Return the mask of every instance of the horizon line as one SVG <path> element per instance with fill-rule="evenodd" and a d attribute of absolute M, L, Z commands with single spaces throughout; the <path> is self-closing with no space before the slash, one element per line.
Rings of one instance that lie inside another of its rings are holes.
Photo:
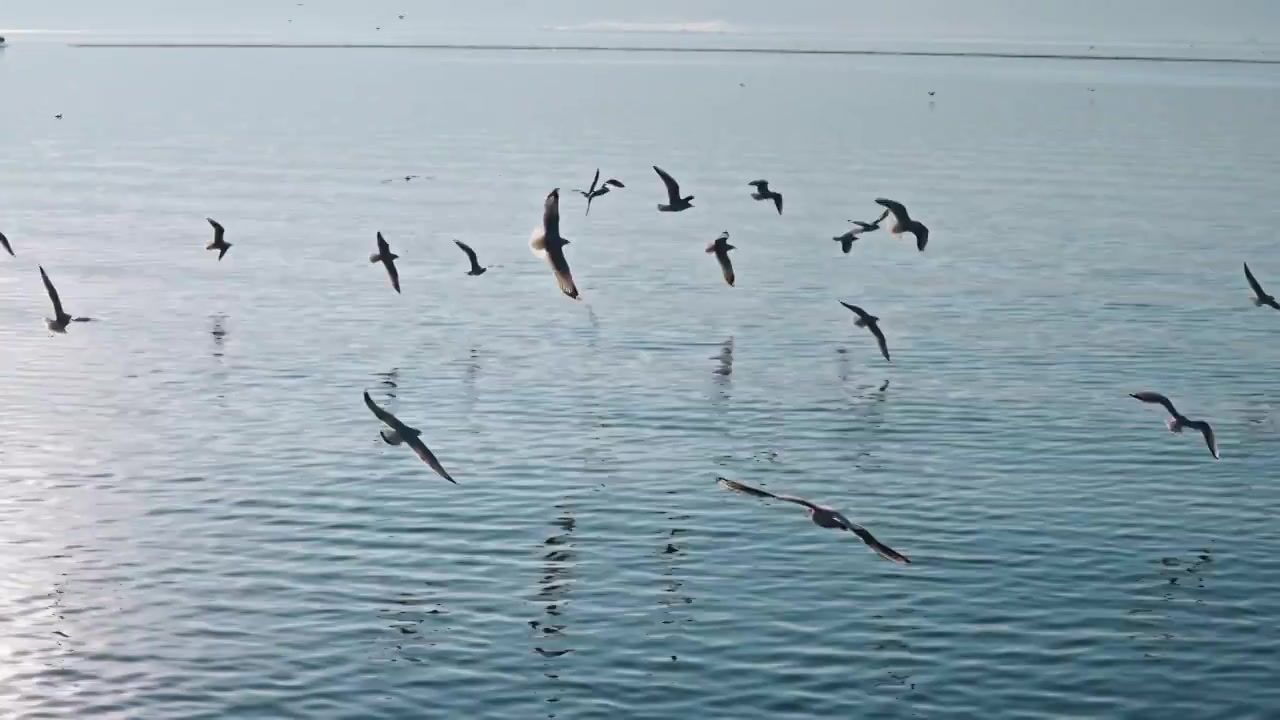
<path fill-rule="evenodd" d="M 553 52 L 559 51 L 570 52 L 756 54 L 840 56 L 964 57 L 1004 59 L 1041 59 L 1181 63 L 1210 63 L 1280 65 L 1280 59 L 1229 57 L 1207 57 L 1155 55 L 1011 52 L 1007 51 L 824 49 L 720 47 L 620 46 L 503 44 L 444 44 L 328 43 L 268 43 L 248 42 L 230 43 L 208 42 L 84 42 L 69 43 L 69 47 L 98 49 L 107 48 L 160 49 L 376 49 Z"/>

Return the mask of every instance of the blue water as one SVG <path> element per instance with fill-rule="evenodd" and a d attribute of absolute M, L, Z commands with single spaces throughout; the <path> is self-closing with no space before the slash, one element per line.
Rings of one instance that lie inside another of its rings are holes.
<path fill-rule="evenodd" d="M 373 50 L 80 49 L 50 38 L 12 36 L 0 59 L 0 227 L 19 254 L 0 263 L 0 709 L 22 718 L 1272 717 L 1277 706 L 1280 408 L 1280 313 L 1250 306 L 1240 263 L 1280 291 L 1274 188 L 1280 165 L 1280 78 L 1270 66 L 977 59 Z M 881 561 L 853 538 L 814 527 L 796 507 L 731 494 L 714 484 L 718 474 L 834 505 L 914 560 L 909 567 Z M 563 232 L 584 302 L 567 300 L 526 243 L 550 188 L 565 190 Z M 876 213 L 875 196 L 899 198 L 934 230 L 928 250 L 875 233 L 843 255 L 829 237 Z M 418 428 L 460 485 L 442 482 L 405 449 L 385 446 L 359 395 L 365 390 Z M 1170 436 L 1159 411 L 1126 395 L 1156 389 L 1217 429 L 1223 459 L 1214 462 L 1197 435 Z M 69 311 L 99 319 L 50 338 L 36 264 L 48 269 Z M 895 361 L 889 365 L 837 301 L 855 302 L 880 316 Z M 688 213 L 659 214 L 656 162 L 697 197 Z M 402 297 L 367 259 L 379 229 L 401 256 Z M 628 184 L 583 212 L 577 195 L 597 166 Z M 739 284 L 727 288 L 704 244 L 729 229 Z M 786 195 L 785 216 L 747 196 L 758 176 Z M 494 270 L 471 279 L 452 238 L 466 240 Z M 217 263 L 204 217 L 221 220 L 234 247 Z"/>

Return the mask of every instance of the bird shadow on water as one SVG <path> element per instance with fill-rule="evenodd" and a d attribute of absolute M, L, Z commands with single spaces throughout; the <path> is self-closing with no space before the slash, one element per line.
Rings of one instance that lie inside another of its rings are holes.
<path fill-rule="evenodd" d="M 388 399 L 393 400 L 397 398 L 396 391 L 398 388 L 398 380 L 399 368 L 397 367 L 385 372 L 375 372 L 373 377 L 378 378 L 378 382 L 383 395 Z"/>
<path fill-rule="evenodd" d="M 1144 657 L 1157 659 L 1162 645 L 1176 638 L 1171 623 L 1170 613 L 1203 608 L 1206 590 L 1205 578 L 1212 575 L 1214 559 L 1212 547 L 1203 547 L 1196 552 L 1194 559 L 1171 556 L 1162 557 L 1153 564 L 1154 572 L 1143 576 L 1136 592 L 1140 601 L 1126 612 L 1125 622 L 1127 638 L 1140 644 Z"/>
<path fill-rule="evenodd" d="M 717 391 L 713 399 L 721 401 L 731 401 L 731 377 L 733 370 L 735 340 L 732 335 L 722 343 L 719 353 L 709 358 L 717 361 L 717 365 L 713 371 L 713 379 L 717 387 Z"/>
<path fill-rule="evenodd" d="M 480 350 L 473 345 L 469 350 L 464 371 L 463 382 L 468 408 L 468 416 L 473 415 L 476 404 L 478 400 L 477 383 L 481 368 Z"/>
<path fill-rule="evenodd" d="M 226 324 L 227 316 L 224 314 L 216 314 L 211 316 L 212 325 L 210 333 L 213 343 L 213 347 L 212 356 L 220 362 L 224 356 L 224 346 L 227 335 Z"/>
<path fill-rule="evenodd" d="M 534 599 L 542 608 L 542 616 L 527 622 L 533 633 L 533 653 L 541 658 L 543 675 L 550 681 L 545 702 L 556 703 L 561 699 L 555 684 L 561 678 L 555 667 L 556 659 L 573 652 L 565 636 L 567 626 L 566 614 L 577 561 L 573 540 L 576 520 L 565 499 L 556 505 L 561 514 L 551 523 L 558 530 L 533 549 L 542 556 L 542 574 Z"/>
<path fill-rule="evenodd" d="M 390 605 L 379 610 L 379 618 L 387 624 L 387 648 L 391 662 L 405 661 L 412 663 L 423 663 L 426 649 L 436 645 L 423 631 L 428 621 L 442 619 L 448 615 L 440 603 L 432 603 L 423 593 L 401 592 L 386 601 Z M 431 633 L 439 632 L 441 628 L 432 628 Z"/>
<path fill-rule="evenodd" d="M 680 544 L 691 516 L 687 514 L 666 512 L 666 521 L 671 524 L 670 530 L 661 535 L 664 546 L 657 551 L 663 569 L 660 576 L 661 586 L 658 603 L 662 610 L 660 624 L 667 627 L 657 639 L 673 642 L 682 636 L 682 632 L 672 627 L 678 623 L 692 623 L 695 619 L 683 609 L 695 602 L 685 588 L 684 571 L 687 555 L 685 548 Z M 669 655 L 671 663 L 678 661 L 678 654 L 674 653 Z M 679 491 L 671 490 L 666 494 L 673 495 Z"/>

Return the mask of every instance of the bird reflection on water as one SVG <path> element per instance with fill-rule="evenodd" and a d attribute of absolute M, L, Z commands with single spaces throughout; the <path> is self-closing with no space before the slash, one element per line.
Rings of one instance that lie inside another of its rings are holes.
<path fill-rule="evenodd" d="M 542 618 L 529 621 L 529 625 L 535 633 L 533 653 L 552 661 L 573 651 L 567 644 L 564 633 L 567 628 L 565 613 L 567 608 L 569 591 L 574 581 L 573 572 L 578 558 L 571 539 L 577 523 L 570 508 L 563 501 L 555 507 L 562 513 L 552 523 L 559 531 L 535 547 L 535 551 L 541 553 L 543 561 L 542 576 L 535 599 L 543 608 Z M 559 674 L 550 667 L 546 667 L 543 675 L 552 680 L 559 680 Z M 558 692 L 552 687 L 545 702 L 554 703 L 559 701 Z"/>
<path fill-rule="evenodd" d="M 212 327 L 210 332 L 214 345 L 212 356 L 217 359 L 221 359 L 224 355 L 223 351 L 223 347 L 227 333 L 225 326 L 226 316 L 222 314 L 216 314 L 211 316 L 212 322 Z"/>

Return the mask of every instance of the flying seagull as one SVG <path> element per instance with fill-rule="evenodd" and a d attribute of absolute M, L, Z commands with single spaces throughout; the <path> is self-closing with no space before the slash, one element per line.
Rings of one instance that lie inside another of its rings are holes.
<path fill-rule="evenodd" d="M 560 235 L 559 189 L 555 188 L 545 198 L 542 227 L 534 231 L 530 240 L 530 247 L 534 254 L 546 258 L 549 262 L 562 292 L 571 298 L 577 299 L 579 294 L 563 249 L 570 242 Z"/>
<path fill-rule="evenodd" d="M 899 236 L 906 231 L 916 236 L 917 247 L 919 251 L 923 252 L 928 242 L 929 234 L 928 228 L 923 224 L 910 218 L 907 210 L 903 204 L 884 198 L 877 198 L 875 202 L 885 207 L 894 217 L 894 222 L 890 229 L 892 235 Z"/>
<path fill-rule="evenodd" d="M 871 533 L 861 526 L 851 521 L 838 511 L 831 508 L 815 504 L 802 498 L 785 495 L 776 495 L 720 476 L 717 481 L 728 489 L 759 497 L 794 503 L 806 507 L 813 523 L 821 527 L 853 532 L 868 546 L 883 558 L 901 563 L 910 564 L 909 558 L 878 541 Z"/>
<path fill-rule="evenodd" d="M 854 322 L 855 326 L 867 328 L 875 337 L 877 341 L 882 354 L 886 360 L 891 362 L 886 340 L 878 324 L 879 318 L 868 313 L 858 306 L 852 305 L 841 301 L 840 304 L 856 314 L 857 318 Z"/>
<path fill-rule="evenodd" d="M 681 197 L 678 183 L 667 172 L 656 166 L 652 167 L 662 180 L 666 188 L 668 196 L 668 204 L 658 204 L 658 210 L 664 212 L 679 212 L 694 206 L 690 203 L 694 199 L 692 195 Z"/>
<path fill-rule="evenodd" d="M 393 287 L 397 293 L 401 293 L 398 271 L 393 262 L 400 257 L 390 251 L 389 245 L 385 240 L 380 230 L 376 236 L 377 246 L 378 252 L 374 253 L 369 256 L 370 263 L 377 263 L 381 262 L 385 267 L 390 278 Z"/>
<path fill-rule="evenodd" d="M 1280 311 L 1280 303 L 1277 302 L 1276 298 L 1266 293 L 1249 269 L 1247 263 L 1244 263 L 1244 270 L 1246 278 L 1255 295 L 1253 302 L 1257 307 L 1268 306 Z"/>
<path fill-rule="evenodd" d="M 468 257 L 470 264 L 470 269 L 467 274 L 471 276 L 479 276 L 486 272 L 488 268 L 481 266 L 478 261 L 477 256 L 473 249 L 467 244 L 455 239 L 454 242 Z"/>
<path fill-rule="evenodd" d="M 1220 458 L 1214 433 L 1210 425 L 1206 421 L 1191 420 L 1179 413 L 1168 398 L 1158 393 L 1147 391 L 1130 394 L 1130 396 L 1143 402 L 1162 405 L 1171 415 L 1166 421 L 1166 425 L 1171 433 L 1181 433 L 1184 428 L 1191 428 L 1197 430 L 1203 435 L 1208 448 L 1215 459 Z"/>
<path fill-rule="evenodd" d="M 214 239 L 206 246 L 206 250 L 219 250 L 218 260 L 220 261 L 232 245 L 224 240 L 225 230 L 221 224 L 211 218 L 207 218 L 207 220 L 214 230 Z"/>
<path fill-rule="evenodd" d="M 54 318 L 45 320 L 49 330 L 59 333 L 65 333 L 69 322 L 89 322 L 93 318 L 83 317 L 73 317 L 65 312 L 56 289 L 41 266 L 39 270 L 46 290 L 53 305 L 54 313 Z"/>
<path fill-rule="evenodd" d="M 365 403 L 375 416 L 390 428 L 381 429 L 380 434 L 386 444 L 393 445 L 406 444 L 429 466 L 439 475 L 452 483 L 458 484 L 443 467 L 421 439 L 419 430 L 408 426 L 403 423 L 391 413 L 378 406 L 372 399 L 366 390 L 363 395 Z"/>
<path fill-rule="evenodd" d="M 760 179 L 747 184 L 756 188 L 756 192 L 752 193 L 751 197 L 758 201 L 772 200 L 775 205 L 778 214 L 782 214 L 783 208 L 783 198 L 781 194 L 769 189 L 768 180 Z"/>
<path fill-rule="evenodd" d="M 735 279 L 735 275 L 728 252 L 736 247 L 728 243 L 729 233 L 726 231 L 720 234 L 716 239 L 707 245 L 705 252 L 709 254 L 714 254 L 721 268 L 725 280 L 730 287 L 734 286 Z"/>
<path fill-rule="evenodd" d="M 611 191 L 611 187 L 622 188 L 626 186 L 617 179 L 611 178 L 607 180 L 602 184 L 597 187 L 599 182 L 600 172 L 598 167 L 592 182 L 588 190 L 584 191 L 580 189 L 574 190 L 587 199 L 586 215 L 589 215 L 592 200 L 597 197 L 607 194 Z"/>
<path fill-rule="evenodd" d="M 880 223 L 888 216 L 889 212 L 887 209 L 876 221 L 869 223 L 861 221 L 849 220 L 858 227 L 849 230 L 842 235 L 833 237 L 833 240 L 841 243 L 841 248 L 843 253 L 848 254 L 851 250 L 853 244 L 862 234 L 876 230 L 880 228 Z"/>
<path fill-rule="evenodd" d="M 0 244 L 11 256 L 15 256 L 9 241 L 5 235 L 0 231 Z"/>

